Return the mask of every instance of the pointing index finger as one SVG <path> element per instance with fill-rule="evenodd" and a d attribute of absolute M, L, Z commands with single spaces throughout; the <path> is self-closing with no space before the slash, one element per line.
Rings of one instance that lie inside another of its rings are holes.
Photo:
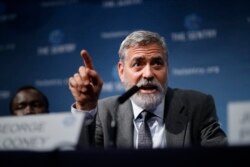
<path fill-rule="evenodd" d="M 94 69 L 94 68 L 91 58 L 89 54 L 86 50 L 82 50 L 80 54 L 82 55 L 80 56 L 84 59 L 83 60 L 85 67 L 89 68 L 90 69 Z"/>

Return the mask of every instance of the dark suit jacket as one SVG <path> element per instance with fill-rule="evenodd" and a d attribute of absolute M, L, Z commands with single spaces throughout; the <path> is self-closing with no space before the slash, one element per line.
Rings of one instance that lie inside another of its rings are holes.
<path fill-rule="evenodd" d="M 167 147 L 177 147 L 200 146 L 218 146 L 225 145 L 227 142 L 226 135 L 220 127 L 216 113 L 215 105 L 212 96 L 201 93 L 196 91 L 175 89 L 168 88 L 165 100 L 164 118 L 166 133 Z M 91 131 L 90 134 L 92 134 L 91 142 L 96 146 L 104 147 L 133 148 L 133 130 L 134 130 L 132 106 L 130 99 L 118 106 L 117 100 L 117 96 L 107 98 L 103 99 L 98 102 L 97 116 Z M 115 127 L 112 126 L 113 120 L 115 121 Z"/>

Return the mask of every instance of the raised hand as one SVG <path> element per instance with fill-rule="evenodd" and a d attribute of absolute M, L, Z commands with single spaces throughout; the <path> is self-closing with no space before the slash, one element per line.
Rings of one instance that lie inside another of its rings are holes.
<path fill-rule="evenodd" d="M 103 82 L 99 75 L 98 74 L 95 70 L 90 56 L 86 50 L 82 50 L 80 54 L 83 59 L 84 66 L 80 66 L 78 72 L 73 75 L 73 76 L 69 78 L 69 88 L 75 100 L 76 108 L 80 110 L 89 110 L 93 109 L 97 106 L 97 102 L 102 88 Z"/>

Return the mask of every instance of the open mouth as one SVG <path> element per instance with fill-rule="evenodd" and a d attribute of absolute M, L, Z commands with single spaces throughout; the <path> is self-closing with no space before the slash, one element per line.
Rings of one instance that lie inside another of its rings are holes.
<path fill-rule="evenodd" d="M 149 85 L 142 85 L 140 88 L 141 92 L 144 93 L 153 93 L 157 91 L 158 89 L 159 88 L 155 85 L 151 85 L 147 84 Z"/>

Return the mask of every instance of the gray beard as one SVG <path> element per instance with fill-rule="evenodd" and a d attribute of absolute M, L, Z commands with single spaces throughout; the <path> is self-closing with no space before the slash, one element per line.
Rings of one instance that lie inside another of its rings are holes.
<path fill-rule="evenodd" d="M 131 100 L 133 100 L 135 104 L 142 108 L 151 111 L 149 110 L 153 110 L 156 109 L 158 105 L 162 102 L 163 98 L 164 97 L 162 93 L 152 94 L 142 95 L 141 93 L 137 93 L 131 97 Z"/>
<path fill-rule="evenodd" d="M 148 110 L 152 110 L 156 109 L 159 104 L 161 103 L 164 98 L 167 88 L 167 86 L 162 86 L 159 82 L 155 80 L 151 81 L 148 81 L 144 79 L 137 83 L 137 87 L 138 85 L 139 87 L 143 85 L 150 84 L 157 86 L 158 92 L 153 94 L 141 94 L 140 91 L 139 91 L 131 97 L 131 99 L 135 104 L 144 109 Z M 128 86 L 125 82 L 124 84 L 127 90 L 128 89 L 132 86 Z"/>

